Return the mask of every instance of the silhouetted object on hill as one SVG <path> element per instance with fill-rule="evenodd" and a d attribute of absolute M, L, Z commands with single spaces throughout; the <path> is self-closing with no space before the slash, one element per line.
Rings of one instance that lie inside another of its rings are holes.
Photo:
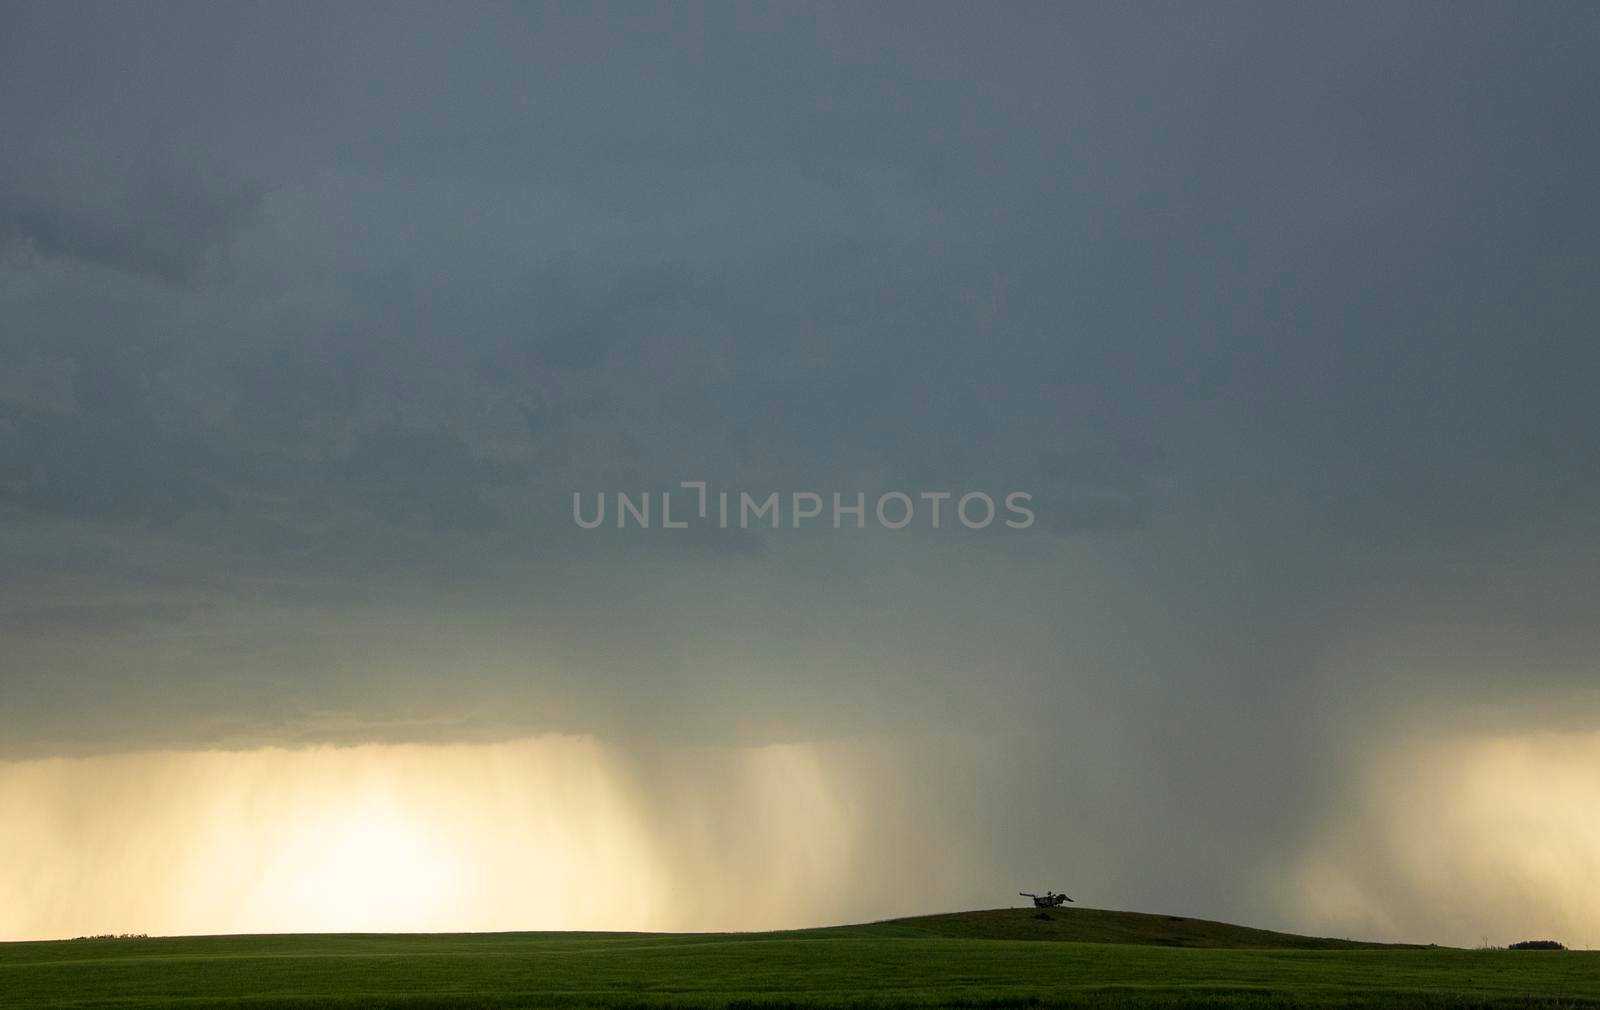
<path fill-rule="evenodd" d="M 1513 950 L 1565 950 L 1564 945 L 1554 940 L 1528 940 L 1511 944 L 1508 949 Z"/>
<path fill-rule="evenodd" d="M 1052 891 L 1047 891 L 1045 895 L 1041 895 L 1024 892 L 1019 892 L 1020 896 L 1031 898 L 1035 907 L 1044 908 L 1058 907 L 1074 900 L 1064 894 L 1058 894 Z"/>

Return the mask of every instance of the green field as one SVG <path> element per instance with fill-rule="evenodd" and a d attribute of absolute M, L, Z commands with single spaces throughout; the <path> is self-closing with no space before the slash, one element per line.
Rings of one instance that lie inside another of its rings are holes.
<path fill-rule="evenodd" d="M 0 944 L 0 1007 L 469 1008 L 544 1007 L 835 1007 L 954 1006 L 958 1007 L 1335 1006 L 1363 1007 L 1600 1006 L 1600 952 L 1488 951 L 1388 946 L 1301 937 L 1176 917 L 1077 909 L 1048 912 L 1009 908 L 804 931 L 739 934 L 628 934 L 274 935 Z"/>

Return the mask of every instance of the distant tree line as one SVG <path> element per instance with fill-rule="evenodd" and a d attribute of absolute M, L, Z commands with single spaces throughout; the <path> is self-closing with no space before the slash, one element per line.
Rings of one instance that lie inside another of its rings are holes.
<path fill-rule="evenodd" d="M 119 934 L 104 934 L 80 936 L 70 938 L 75 941 L 82 940 L 115 940 L 144 939 L 148 938 L 148 934 L 142 933 L 123 933 Z"/>

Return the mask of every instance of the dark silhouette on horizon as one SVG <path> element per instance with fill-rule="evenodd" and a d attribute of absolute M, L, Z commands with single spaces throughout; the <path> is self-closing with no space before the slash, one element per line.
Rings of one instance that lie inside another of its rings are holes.
<path fill-rule="evenodd" d="M 1020 896 L 1032 899 L 1034 906 L 1040 908 L 1049 908 L 1058 907 L 1064 903 L 1068 903 L 1074 901 L 1070 897 L 1047 890 L 1045 894 L 1041 895 L 1025 892 L 1019 892 Z"/>

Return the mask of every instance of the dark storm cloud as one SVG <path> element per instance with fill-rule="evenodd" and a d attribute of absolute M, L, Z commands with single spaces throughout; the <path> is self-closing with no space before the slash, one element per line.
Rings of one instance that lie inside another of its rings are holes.
<path fill-rule="evenodd" d="M 1127 858 L 1113 873 L 1129 898 L 1237 908 L 1233 883 L 1310 815 L 1345 749 L 1444 704 L 1524 727 L 1558 709 L 1590 719 L 1592 557 L 1600 485 L 1596 269 L 1594 10 L 1586 5 L 1297 7 L 634 9 L 609 19 L 526 6 L 448 9 L 9 7 L 0 36 L 0 319 L 0 500 L 5 506 L 5 754 L 314 740 L 481 737 L 556 728 L 677 739 L 792 739 L 951 723 L 994 736 L 1014 773 L 996 803 L 1049 839 L 1052 810 L 1112 809 L 1106 835 L 1074 835 L 1084 849 Z M 665 491 L 697 478 L 738 491 L 1030 490 L 1040 521 L 1025 533 L 577 530 L 570 492 Z M 1201 840 L 1185 866 L 1140 877 L 1167 831 Z M 1019 868 L 1042 849 L 1022 841 L 1006 851 Z"/>
<path fill-rule="evenodd" d="M 349 455 L 332 463 L 331 480 L 353 486 L 375 511 L 388 516 L 418 514 L 432 524 L 473 526 L 491 521 L 492 514 L 479 495 L 480 488 L 498 480 L 498 469 L 493 463 L 477 458 L 463 440 L 449 432 L 385 428 L 363 437 Z"/>
<path fill-rule="evenodd" d="M 92 155 L 44 156 L 31 160 L 25 147 L 0 158 L 0 242 L 21 245 L 20 254 L 47 259 L 62 258 L 178 284 L 192 283 L 211 258 L 225 248 L 259 211 L 260 189 L 239 181 L 217 178 L 196 165 L 122 158 L 117 152 L 100 151 Z"/>

